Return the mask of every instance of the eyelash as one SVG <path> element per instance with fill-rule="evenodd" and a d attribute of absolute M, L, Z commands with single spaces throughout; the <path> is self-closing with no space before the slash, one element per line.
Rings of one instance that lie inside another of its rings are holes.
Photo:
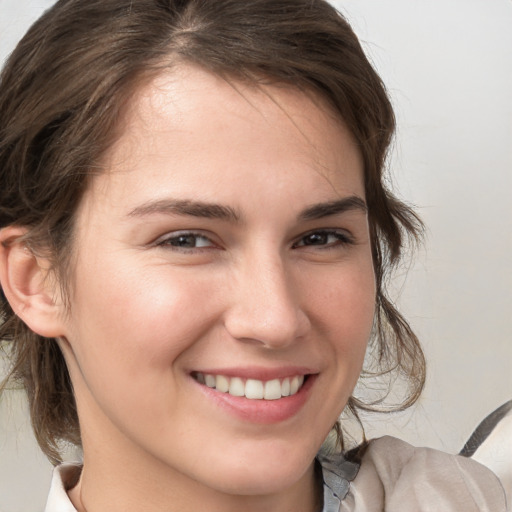
<path fill-rule="evenodd" d="M 292 246 L 293 249 L 304 247 L 315 247 L 321 250 L 329 250 L 341 246 L 353 245 L 355 242 L 352 236 L 343 231 L 337 230 L 314 230 L 300 237 Z M 203 234 L 191 231 L 185 231 L 181 232 L 177 232 L 157 242 L 156 245 L 163 247 L 170 247 L 174 250 L 185 252 L 189 252 L 193 251 L 197 252 L 212 249 L 215 245 L 210 238 Z M 317 241 L 330 237 L 337 239 L 333 242 L 326 242 L 317 244 L 312 237 L 317 237 Z M 179 245 L 181 238 L 185 244 L 186 239 L 193 239 L 194 246 Z M 208 244 L 197 246 L 197 242 L 202 239 Z M 303 243 L 309 238 L 311 243 Z"/>
<path fill-rule="evenodd" d="M 338 230 L 314 230 L 302 236 L 297 242 L 293 244 L 292 248 L 309 247 L 316 247 L 322 250 L 329 250 L 341 246 L 353 245 L 355 241 L 351 235 L 344 231 Z M 309 244 L 299 244 L 309 237 L 313 237 L 314 236 L 326 237 L 333 236 L 337 241 L 327 243 L 317 244 L 313 243 Z"/>
<path fill-rule="evenodd" d="M 170 247 L 174 250 L 185 252 L 209 250 L 215 245 L 207 236 L 201 233 L 190 231 L 185 231 L 181 232 L 175 232 L 161 240 L 156 243 L 157 246 L 166 247 Z M 189 247 L 191 246 L 178 245 L 180 239 L 186 239 L 188 238 L 193 238 L 196 244 L 199 239 L 207 241 L 209 243 L 206 245 Z"/>

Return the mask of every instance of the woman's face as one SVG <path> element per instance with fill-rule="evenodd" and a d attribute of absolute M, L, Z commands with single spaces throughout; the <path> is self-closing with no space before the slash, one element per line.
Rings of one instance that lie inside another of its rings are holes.
<path fill-rule="evenodd" d="M 358 378 L 374 317 L 375 287 L 360 154 L 346 128 L 333 117 L 322 101 L 286 87 L 263 87 L 259 90 L 236 82 L 230 83 L 196 68 L 183 66 L 162 76 L 141 90 L 127 115 L 123 134 L 105 159 L 106 171 L 93 179 L 78 210 L 70 302 L 71 314 L 62 316 L 62 343 L 76 394 L 84 444 L 85 466 L 97 456 L 127 466 L 136 462 L 141 475 L 150 475 L 156 468 L 199 486 L 239 494 L 270 493 L 293 485 L 310 472 L 315 454 L 346 403 Z"/>

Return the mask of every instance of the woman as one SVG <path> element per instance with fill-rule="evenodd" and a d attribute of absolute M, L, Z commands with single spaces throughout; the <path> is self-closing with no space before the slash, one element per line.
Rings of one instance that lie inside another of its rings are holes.
<path fill-rule="evenodd" d="M 420 223 L 414 213 L 385 189 L 382 172 L 394 125 L 393 113 L 384 88 L 347 23 L 329 4 L 318 1 L 61 0 L 35 24 L 10 58 L 3 73 L 0 96 L 1 137 L 0 278 L 4 295 L 1 337 L 8 341 L 14 377 L 27 389 L 36 436 L 44 452 L 57 463 L 63 441 L 83 448 L 83 464 L 58 466 L 46 511 L 275 510 L 504 510 L 503 492 L 494 476 L 479 465 L 430 450 L 417 450 L 394 439 L 377 440 L 349 455 L 317 455 L 329 431 L 343 432 L 336 420 L 342 411 L 368 407 L 351 395 L 361 372 L 369 340 L 368 371 L 405 374 L 410 385 L 402 406 L 413 404 L 424 383 L 424 360 L 416 337 L 383 293 L 384 272 L 399 261 L 406 236 L 419 237 Z"/>

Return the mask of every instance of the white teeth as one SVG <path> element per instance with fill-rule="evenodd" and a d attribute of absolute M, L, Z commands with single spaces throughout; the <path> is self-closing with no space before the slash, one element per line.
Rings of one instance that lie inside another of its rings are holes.
<path fill-rule="evenodd" d="M 198 372 L 193 375 L 199 383 L 203 384 L 220 392 L 228 393 L 233 396 L 240 397 L 244 396 L 249 399 L 256 399 L 275 400 L 296 394 L 302 386 L 304 382 L 304 375 L 284 378 L 283 380 L 275 379 L 267 381 L 263 381 L 255 379 L 248 379 L 244 382 L 243 378 L 237 377 L 227 377 L 223 375 L 219 375 L 203 374 Z"/>
<path fill-rule="evenodd" d="M 265 382 L 264 389 L 264 394 L 263 398 L 266 400 L 275 400 L 281 398 L 281 382 L 277 379 Z"/>
<path fill-rule="evenodd" d="M 231 379 L 228 392 L 232 395 L 235 396 L 244 396 L 245 392 L 245 387 L 243 382 L 241 378 L 235 377 Z"/>
<path fill-rule="evenodd" d="M 229 381 L 227 377 L 221 375 L 217 375 L 219 376 L 216 376 L 216 382 L 215 386 L 218 391 L 223 392 L 228 392 L 229 390 Z"/>
<path fill-rule="evenodd" d="M 263 399 L 264 395 L 264 386 L 262 381 L 251 379 L 247 379 L 245 387 L 245 394 L 246 398 L 253 399 Z"/>
<path fill-rule="evenodd" d="M 281 391 L 282 396 L 289 396 L 290 394 L 290 380 L 289 378 L 285 378 L 283 381 Z"/>
<path fill-rule="evenodd" d="M 294 395 L 298 390 L 302 386 L 304 378 L 303 376 L 296 376 L 291 379 L 290 384 L 290 395 Z"/>
<path fill-rule="evenodd" d="M 293 377 L 290 382 L 290 394 L 292 395 L 297 392 L 299 386 L 299 382 L 298 377 Z"/>
<path fill-rule="evenodd" d="M 215 376 L 206 374 L 207 375 L 204 375 L 205 384 L 209 387 L 211 388 L 215 388 L 216 380 Z M 203 374 L 198 373 L 197 376 L 201 375 Z M 198 381 L 200 382 L 199 378 Z"/>

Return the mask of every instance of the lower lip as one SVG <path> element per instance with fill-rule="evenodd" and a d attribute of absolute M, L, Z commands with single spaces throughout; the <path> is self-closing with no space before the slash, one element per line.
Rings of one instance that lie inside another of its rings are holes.
<path fill-rule="evenodd" d="M 270 424 L 282 422 L 293 417 L 298 413 L 305 403 L 310 395 L 310 391 L 316 379 L 317 375 L 309 375 L 302 386 L 296 394 L 275 400 L 251 399 L 233 396 L 228 393 L 221 392 L 194 381 L 205 395 L 216 404 L 241 419 L 248 422 L 259 424 Z"/>

